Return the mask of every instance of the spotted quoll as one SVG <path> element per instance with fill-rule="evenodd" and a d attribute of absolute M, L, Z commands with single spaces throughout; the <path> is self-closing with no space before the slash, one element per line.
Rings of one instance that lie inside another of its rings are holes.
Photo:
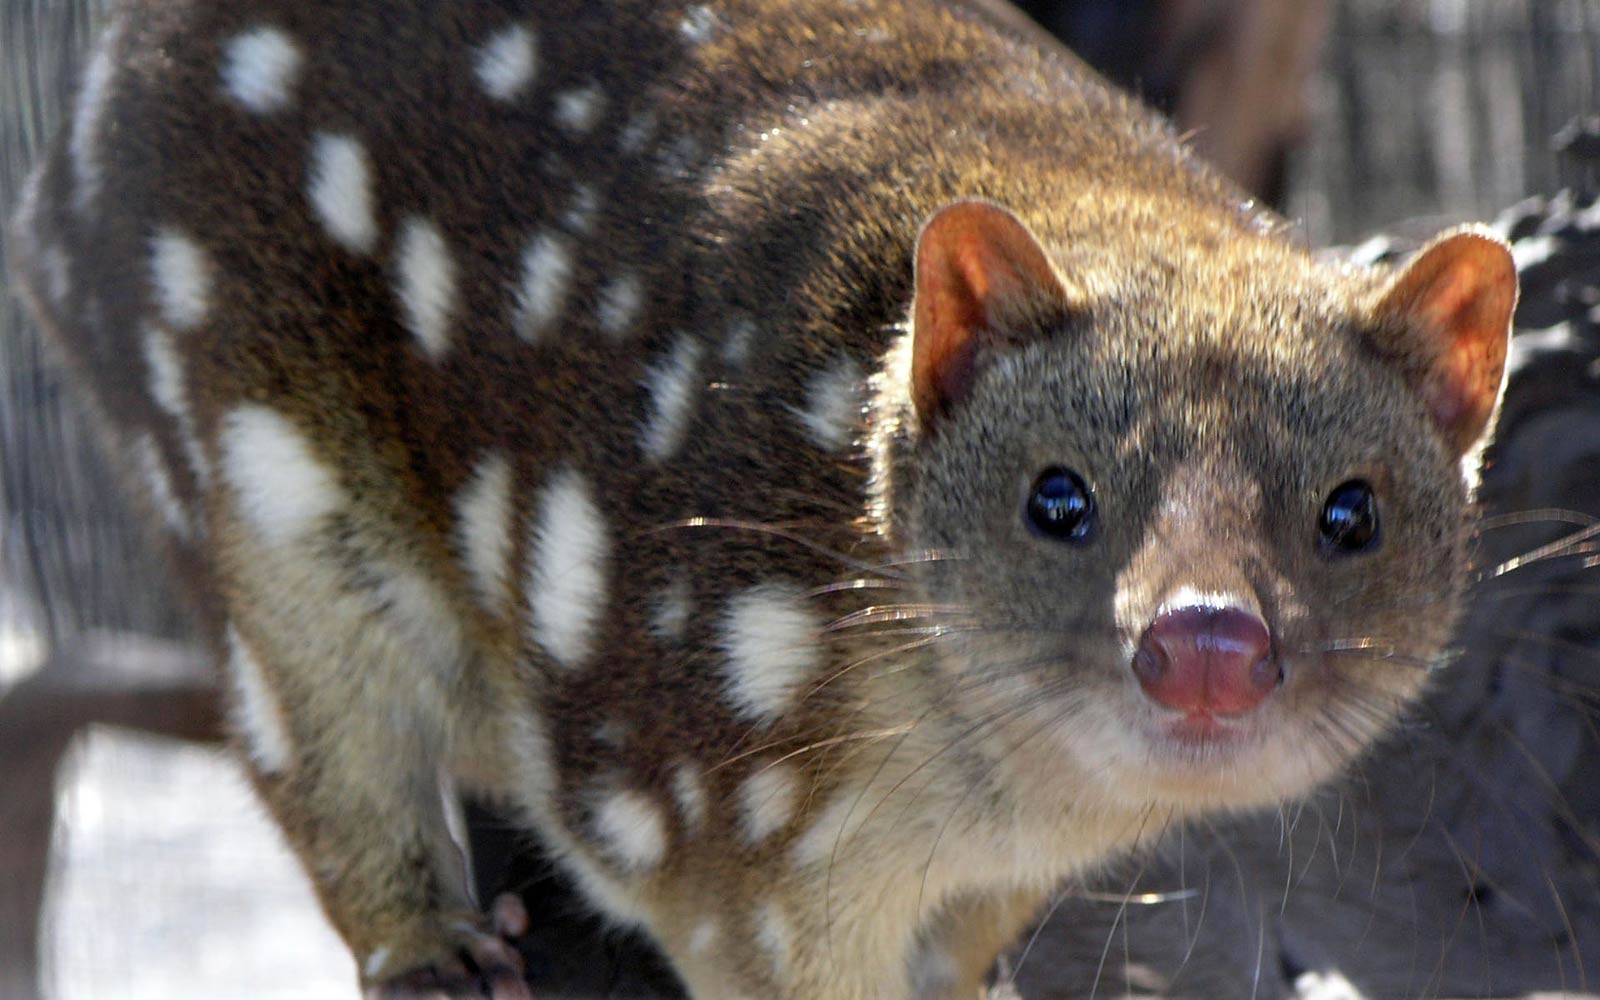
<path fill-rule="evenodd" d="M 97 410 L 202 606 L 202 626 L 226 671 L 239 747 L 375 996 L 434 990 L 525 996 L 514 952 L 473 906 L 440 786 L 505 802 L 608 918 L 647 930 L 697 1000 L 975 998 L 988 966 L 1060 881 L 1198 814 L 1277 803 L 1330 776 L 1386 730 L 1439 659 L 1463 595 L 1476 460 L 1499 399 L 1516 276 L 1505 246 L 1473 229 L 1443 235 L 1397 272 L 1315 264 L 1275 218 L 1194 159 L 1165 123 L 1058 51 L 941 0 L 308 1 L 132 0 L 111 16 L 61 139 L 30 179 L 12 229 L 17 285 Z"/>

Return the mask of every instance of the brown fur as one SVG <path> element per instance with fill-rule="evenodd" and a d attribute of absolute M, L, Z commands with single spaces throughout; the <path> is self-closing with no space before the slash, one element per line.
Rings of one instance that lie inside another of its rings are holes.
<path fill-rule="evenodd" d="M 1510 300 L 1499 247 L 1458 235 L 1424 259 L 1456 278 L 1387 300 L 1388 277 L 1315 267 L 1280 226 L 1190 156 L 1163 123 L 1058 51 L 1041 51 L 957 6 L 926 0 L 675 3 L 223 4 L 146 0 L 125 5 L 110 55 L 117 70 L 97 136 L 104 185 L 85 211 L 68 140 L 40 169 L 38 195 L 16 234 L 23 291 L 124 442 L 148 428 L 195 532 L 173 542 L 223 597 L 207 620 L 221 655 L 236 634 L 281 710 L 289 764 L 260 771 L 260 788 L 311 872 L 328 913 L 379 987 L 456 973 L 461 952 L 482 943 L 444 831 L 437 773 L 512 802 L 605 910 L 656 935 L 696 997 L 905 998 L 913 984 L 969 997 L 996 951 L 1057 879 L 1156 835 L 1172 818 L 1281 800 L 1333 772 L 1392 721 L 1446 641 L 1460 599 L 1471 493 L 1460 460 L 1481 438 L 1498 392 Z M 1131 642 L 1182 587 L 1246 601 L 1269 622 L 1288 677 L 1238 749 L 1138 743 L 1151 714 L 1126 668 Z M 959 198 L 1005 205 L 1040 263 L 962 321 L 995 325 L 944 410 L 912 408 L 906 337 L 919 227 Z M 528 637 L 539 506 L 564 474 L 580 475 L 606 529 L 599 627 L 579 668 Z M 280 416 L 331 483 L 338 503 L 286 539 L 264 538 L 224 448 L 231 420 L 252 403 Z M 725 683 L 732 607 L 756 586 L 815 621 L 815 673 L 779 718 L 752 722 Z M 186 459 L 185 431 L 152 398 L 139 338 L 160 317 L 149 247 L 160 226 L 179 226 L 202 250 L 212 282 L 202 323 L 173 335 L 209 488 Z M 369 254 L 331 240 L 305 194 L 311 135 L 355 134 L 371 156 L 377 238 Z M 459 277 L 442 359 L 417 349 L 395 296 L 399 232 L 413 214 L 437 224 Z M 489 453 L 511 470 L 509 613 L 475 596 L 455 504 Z M 297 41 L 304 56 L 290 106 L 271 115 L 242 111 L 217 82 L 224 41 L 265 22 Z M 1079 468 L 1094 486 L 1103 522 L 1092 549 L 1066 550 L 1028 535 L 1019 512 L 1032 474 L 1055 462 Z M 1334 562 L 1316 552 L 1316 514 L 1330 488 L 1355 476 L 1371 480 L 1384 505 L 1382 548 Z M 511 305 L 529 238 L 543 230 L 572 249 L 564 308 L 534 343 L 520 337 Z M 696 359 L 683 443 L 659 464 L 639 451 L 651 375 L 680 344 Z M 796 417 L 817 374 L 842 364 L 872 381 L 849 448 L 819 448 Z M 492 100 L 472 76 L 475 47 L 519 19 L 539 36 L 537 79 L 516 102 Z M 753 844 L 739 796 L 789 767 L 797 801 Z M 654 811 L 631 860 L 602 832 L 620 791 Z M 555 121 L 553 95 L 593 84 L 604 94 L 597 123 L 578 136 Z M 618 336 L 597 320 L 610 280 L 633 274 L 644 305 Z M 691 609 L 680 636 L 653 630 L 652 611 L 675 582 Z M 1432 405 L 1443 356 L 1471 359 L 1449 371 L 1467 417 Z M 704 817 L 675 802 L 673 781 L 686 762 L 704 783 Z M 51 301 L 45 263 L 53 247 L 68 253 L 71 296 Z M 871 605 L 947 631 L 918 644 Z M 648 111 L 654 126 L 635 152 L 621 138 Z M 1430 309 L 1437 285 L 1479 307 Z M 1365 656 L 1326 653 L 1330 641 L 1368 640 Z M 1050 268 L 1070 294 L 1034 298 Z M 567 214 L 586 190 L 596 206 L 586 221 Z"/>

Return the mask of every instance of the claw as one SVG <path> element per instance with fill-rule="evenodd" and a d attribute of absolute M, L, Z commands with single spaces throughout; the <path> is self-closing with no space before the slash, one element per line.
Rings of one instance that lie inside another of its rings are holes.
<path fill-rule="evenodd" d="M 532 996 L 524 981 L 524 965 L 519 953 L 496 932 L 486 933 L 470 925 L 461 925 L 456 929 L 463 936 L 465 951 L 478 971 L 479 978 L 486 987 L 489 1000 L 532 1000 Z"/>
<path fill-rule="evenodd" d="M 504 935 L 525 933 L 528 926 L 527 912 L 518 899 L 514 906 L 503 897 L 495 902 L 494 932 L 485 931 L 473 922 L 462 921 L 449 925 L 448 935 L 456 950 L 456 958 L 440 959 L 384 979 L 369 986 L 364 995 L 367 1000 L 534 1000 L 524 980 L 524 966 L 520 954 L 504 939 Z"/>
<path fill-rule="evenodd" d="M 501 938 L 514 939 L 527 934 L 531 924 L 529 915 L 521 897 L 513 893 L 503 893 L 494 900 L 490 910 L 493 929 Z"/>

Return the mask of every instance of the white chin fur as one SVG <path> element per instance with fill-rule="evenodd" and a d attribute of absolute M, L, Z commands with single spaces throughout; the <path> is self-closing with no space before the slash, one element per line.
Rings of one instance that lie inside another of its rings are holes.
<path fill-rule="evenodd" d="M 1346 757 L 1302 735 L 1296 739 L 1294 721 L 1268 705 L 1231 739 L 1199 742 L 1181 740 L 1170 733 L 1167 720 L 1153 706 L 1123 704 L 1086 707 L 1053 731 L 1050 740 L 1064 757 L 1071 759 L 1109 805 L 1122 810 L 1173 809 L 1183 812 L 1269 807 L 1303 795 L 1338 772 Z"/>

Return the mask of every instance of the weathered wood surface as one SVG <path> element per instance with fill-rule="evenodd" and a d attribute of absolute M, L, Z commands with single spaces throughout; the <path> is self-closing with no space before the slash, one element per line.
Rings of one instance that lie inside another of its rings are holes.
<path fill-rule="evenodd" d="M 1414 724 L 1340 789 L 1288 814 L 1193 831 L 1155 854 L 1067 895 L 1027 957 L 1011 965 L 1024 998 L 1163 995 L 1208 998 L 1283 996 L 1298 974 L 1338 970 L 1374 997 L 1507 996 L 1561 988 L 1600 992 L 1600 785 L 1594 716 L 1600 683 L 1600 581 L 1589 546 L 1485 580 L 1461 661 Z M 1288 162 L 1289 205 L 1315 243 L 1349 239 L 1417 217 L 1416 232 L 1445 219 L 1483 217 L 1531 192 L 1596 181 L 1599 161 L 1555 155 L 1548 137 L 1575 115 L 1600 111 L 1600 5 L 1590 0 L 1339 0 L 1333 4 L 1327 65 L 1314 79 L 1307 144 Z M 181 636 L 182 626 L 77 414 L 10 301 L 0 311 L 0 632 L 69 642 L 92 627 Z M 1522 214 L 1526 332 L 1487 498 L 1499 512 L 1570 511 L 1486 531 L 1482 563 L 1487 569 L 1600 517 L 1600 336 L 1593 322 L 1600 213 L 1557 202 L 1553 217 L 1536 207 Z M 59 121 L 100 0 L 9 0 L 0 10 L 0 203 L 9 204 L 25 166 Z M 191 932 L 218 914 L 214 892 L 171 907 L 170 934 L 129 939 L 130 912 L 179 884 L 171 857 L 208 857 L 229 828 L 195 822 L 168 827 L 205 842 L 173 843 L 165 864 L 113 870 L 92 848 L 67 850 L 78 889 L 93 899 L 50 949 L 58 961 L 193 962 Z M 53 678 L 5 691 L 16 665 L 0 663 L 0 732 L 26 751 L 2 757 L 16 791 L 0 786 L 0 871 L 22 873 L 0 885 L 0 899 L 19 903 L 32 861 L 17 833 L 57 799 L 41 787 L 67 733 L 96 713 L 128 720 L 125 703 L 50 701 L 60 726 L 31 734 L 7 717 L 47 725 L 35 699 L 64 692 Z M 539 971 L 598 996 L 651 998 L 668 987 L 620 941 L 575 918 L 527 945 Z M 84 772 L 88 788 L 135 783 L 141 767 L 166 767 L 178 751 L 124 743 L 116 764 Z M 318 919 L 304 907 L 256 888 L 261 906 L 285 905 L 283 923 L 251 922 L 252 947 L 292 964 L 283 930 Z M 199 784 L 154 782 L 131 789 L 159 811 L 203 817 L 212 804 Z M 0 973 L 23 968 L 6 943 L 30 941 L 23 912 L 0 905 Z M 1107 37 L 1088 0 L 1055 3 L 1087 48 Z M 116 995 L 112 978 L 58 977 L 66 996 Z M 1195 0 L 1167 5 L 1212 11 L 1254 6 L 1246 0 Z M 1166 895 L 1167 902 L 1120 904 L 1130 886 Z M 1114 0 L 1100 14 L 1156 9 L 1156 1 Z M 571 906 L 539 881 L 545 915 Z M 0 974 L 0 997 L 27 996 L 27 985 Z M 1591 278 L 1574 282 L 1564 269 L 1586 260 Z M 1128 58 L 1135 76 L 1161 66 Z M 541 878 L 534 867 L 492 877 Z M 132 840 L 130 850 L 157 851 L 154 841 Z M 1565 317 L 1567 328 L 1536 333 Z"/>

